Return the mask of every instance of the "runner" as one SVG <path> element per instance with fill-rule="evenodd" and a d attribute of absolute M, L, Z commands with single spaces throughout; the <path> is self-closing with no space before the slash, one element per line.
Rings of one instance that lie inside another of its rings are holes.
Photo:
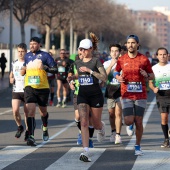
<path fill-rule="evenodd" d="M 170 63 L 168 63 L 168 51 L 166 48 L 162 47 L 159 47 L 156 53 L 159 63 L 153 66 L 152 68 L 155 75 L 155 79 L 154 81 L 150 80 L 149 82 L 149 86 L 153 91 L 156 95 L 156 99 L 158 108 L 161 116 L 161 125 L 165 140 L 161 146 L 162 147 L 169 147 L 169 143 L 168 128 L 169 130 L 168 123 L 168 116 L 170 109 Z"/>
<path fill-rule="evenodd" d="M 25 85 L 24 96 L 26 104 L 26 106 L 28 110 L 28 115 L 27 122 L 28 126 L 29 136 L 27 140 L 27 145 L 36 146 L 36 143 L 34 138 L 35 120 L 36 103 L 38 103 L 40 115 L 41 115 L 42 125 L 42 130 L 43 132 L 42 137 L 45 142 L 49 139 L 48 128 L 47 129 L 48 121 L 48 116 L 47 108 L 49 92 L 49 86 L 46 72 L 57 73 L 57 68 L 56 63 L 52 57 L 49 53 L 41 51 L 40 48 L 40 39 L 37 37 L 32 37 L 30 41 L 30 52 L 25 55 L 25 60 L 24 65 L 21 70 L 21 75 L 25 75 Z"/>
<path fill-rule="evenodd" d="M 144 113 L 146 106 L 147 91 L 146 90 L 146 79 L 153 79 L 154 77 L 150 62 L 147 57 L 143 55 L 138 52 L 139 44 L 139 38 L 135 35 L 129 35 L 127 38 L 127 45 L 128 53 L 119 58 L 117 62 L 117 65 L 114 72 L 114 76 L 120 83 L 121 81 L 121 92 L 122 100 L 121 100 L 124 118 L 125 124 L 129 126 L 135 124 L 136 128 L 136 138 L 135 151 L 135 155 L 143 155 L 143 153 L 140 146 L 141 141 L 143 132 L 143 119 Z M 121 70 L 122 71 L 122 75 L 120 75 Z M 131 129 L 128 130 L 131 131 Z"/>
<path fill-rule="evenodd" d="M 65 49 L 61 49 L 60 52 L 60 57 L 56 58 L 57 65 L 58 65 L 57 82 L 57 98 L 58 102 L 56 106 L 57 107 L 64 107 L 62 108 L 66 107 L 66 101 L 67 97 L 68 89 L 69 88 L 67 80 L 68 72 L 70 66 L 70 62 L 69 58 L 65 57 Z M 61 101 L 61 87 L 63 91 L 63 98 Z"/>
<path fill-rule="evenodd" d="M 109 47 L 110 53 L 110 57 L 111 55 L 112 59 L 107 61 L 103 64 L 105 69 L 108 76 L 108 79 L 106 89 L 105 96 L 107 99 L 107 106 L 109 114 L 109 118 L 110 122 L 111 130 L 110 142 L 115 142 L 115 144 L 119 144 L 122 143 L 120 134 L 121 130 L 122 122 L 122 112 L 120 100 L 121 96 L 120 89 L 120 83 L 113 77 L 113 73 L 114 69 L 116 66 L 117 60 L 119 57 L 121 50 L 121 46 L 118 44 L 111 44 Z"/>
<path fill-rule="evenodd" d="M 88 39 L 84 39 L 80 42 L 79 47 L 79 49 L 82 53 L 83 58 L 82 60 L 78 60 L 75 62 L 76 68 L 78 72 L 75 76 L 69 77 L 68 78 L 69 81 L 76 79 L 78 79 L 80 84 L 79 89 L 78 97 L 77 98 L 78 110 L 80 115 L 81 127 L 83 146 L 84 152 L 80 154 L 80 160 L 86 162 L 91 162 L 88 145 L 89 147 L 89 129 L 88 131 L 89 123 L 89 114 L 91 109 L 91 114 L 93 122 L 93 125 L 96 130 L 98 130 L 97 136 L 97 140 L 100 142 L 104 141 L 105 135 L 105 123 L 101 121 L 101 116 L 103 108 L 104 100 L 103 95 L 101 89 L 99 85 L 99 79 L 104 82 L 108 81 L 107 80 L 107 75 L 105 70 L 102 64 L 99 59 L 93 57 L 92 55 L 93 49 L 94 51 L 97 47 L 97 43 L 98 39 L 94 38 L 92 39 L 96 41 L 92 45 L 92 41 Z"/>
<path fill-rule="evenodd" d="M 20 75 L 20 71 L 24 63 L 24 57 L 27 52 L 27 48 L 26 44 L 22 43 L 20 43 L 17 47 L 18 55 L 18 59 L 12 62 L 12 67 L 9 78 L 10 78 L 10 83 L 13 84 L 12 95 L 12 104 L 13 116 L 16 123 L 18 127 L 17 131 L 15 135 L 16 138 L 20 138 L 21 134 L 24 132 L 24 126 L 22 125 L 20 111 L 20 105 L 22 101 L 24 104 L 24 117 L 26 130 L 25 135 L 25 141 L 27 140 L 28 136 L 28 130 L 27 121 L 28 111 L 24 102 L 24 76 L 22 76 Z"/>

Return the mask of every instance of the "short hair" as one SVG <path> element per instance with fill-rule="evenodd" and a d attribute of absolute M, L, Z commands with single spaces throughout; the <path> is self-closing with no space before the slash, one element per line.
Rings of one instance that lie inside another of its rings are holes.
<path fill-rule="evenodd" d="M 41 42 L 39 37 L 32 37 L 30 40 L 31 43 L 33 41 L 38 43 L 39 45 L 40 43 Z"/>
<path fill-rule="evenodd" d="M 109 48 L 110 52 L 112 47 L 117 47 L 120 53 L 121 51 L 121 46 L 118 44 L 110 44 Z"/>
<path fill-rule="evenodd" d="M 161 47 L 157 49 L 156 54 L 157 56 L 159 51 L 160 50 L 165 50 L 167 54 L 169 53 L 167 49 L 163 47 Z"/>
<path fill-rule="evenodd" d="M 27 50 L 27 45 L 25 43 L 21 43 L 17 45 L 17 48 L 20 48 L 25 50 L 26 52 Z"/>

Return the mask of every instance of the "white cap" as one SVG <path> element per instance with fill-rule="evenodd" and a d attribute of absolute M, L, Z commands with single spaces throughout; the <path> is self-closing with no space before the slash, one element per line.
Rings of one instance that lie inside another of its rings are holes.
<path fill-rule="evenodd" d="M 89 49 L 90 48 L 93 46 L 91 40 L 87 39 L 84 39 L 80 41 L 79 48 Z"/>

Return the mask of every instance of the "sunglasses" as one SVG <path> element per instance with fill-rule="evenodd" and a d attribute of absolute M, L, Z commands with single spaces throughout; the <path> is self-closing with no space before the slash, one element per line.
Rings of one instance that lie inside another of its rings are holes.
<path fill-rule="evenodd" d="M 78 49 L 78 50 L 83 51 L 84 51 L 89 49 L 79 48 Z"/>

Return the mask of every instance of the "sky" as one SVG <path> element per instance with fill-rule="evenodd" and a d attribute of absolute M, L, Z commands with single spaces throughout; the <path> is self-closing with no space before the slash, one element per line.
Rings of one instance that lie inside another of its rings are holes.
<path fill-rule="evenodd" d="M 113 0 L 118 4 L 125 4 L 127 5 L 129 9 L 136 10 L 152 10 L 153 7 L 158 6 L 167 6 L 169 9 L 170 11 L 170 0 Z"/>

